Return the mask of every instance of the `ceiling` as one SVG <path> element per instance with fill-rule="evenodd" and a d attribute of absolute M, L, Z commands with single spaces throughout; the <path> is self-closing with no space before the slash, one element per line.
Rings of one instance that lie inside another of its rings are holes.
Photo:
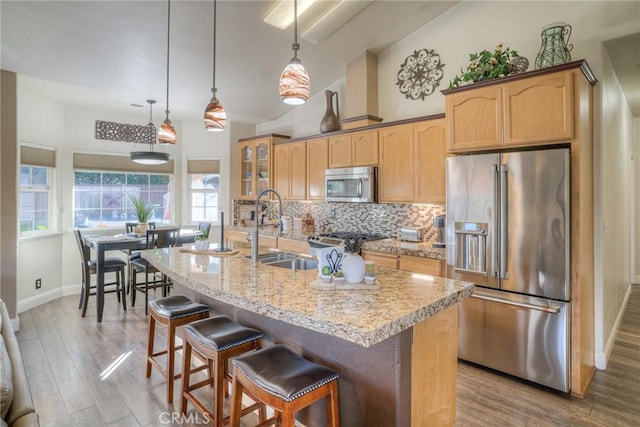
<path fill-rule="evenodd" d="M 156 118 L 165 110 L 166 93 L 167 1 L 0 1 L 2 69 L 63 84 L 58 85 L 42 82 L 39 89 L 56 98 L 62 97 L 67 103 L 90 106 L 99 99 L 102 107 L 130 111 L 130 104 L 144 104 L 147 99 L 156 99 Z M 263 19 L 278 2 L 220 0 L 217 5 L 216 76 L 217 95 L 231 120 L 255 123 L 274 120 L 292 108 L 282 103 L 278 91 L 279 75 L 292 56 L 293 25 L 283 30 L 264 24 Z M 358 14 L 332 34 L 316 44 L 299 37 L 299 57 L 311 73 L 312 94 L 322 90 L 346 74 L 346 62 L 366 50 L 379 53 L 457 4 L 453 1 L 431 2 L 405 1 L 348 1 Z M 211 95 L 213 46 L 213 1 L 175 1 L 171 3 L 169 90 L 171 117 L 175 119 L 201 115 Z M 309 18 L 314 12 L 312 7 L 300 17 L 298 32 L 300 36 L 310 25 Z M 339 2 L 322 0 L 319 7 Z M 388 25 L 389 22 L 402 22 L 402 25 Z"/>
<path fill-rule="evenodd" d="M 33 83 L 40 92 L 74 105 L 93 107 L 99 102 L 102 108 L 131 113 L 133 103 L 144 106 L 147 99 L 157 99 L 155 110 L 157 122 L 166 104 L 167 1 L 98 1 L 2 1 L 0 5 L 1 69 L 45 80 Z M 218 0 L 216 83 L 219 98 L 231 120 L 252 123 L 272 121 L 294 108 L 280 102 L 277 83 L 281 72 L 292 56 L 293 26 L 281 30 L 264 23 L 263 19 L 276 5 L 276 1 Z M 311 74 L 312 96 L 346 75 L 346 62 L 366 50 L 379 53 L 456 5 L 458 1 L 371 1 L 349 0 L 346 9 L 354 9 L 357 14 L 334 32 L 316 44 L 301 36 L 312 24 L 311 19 L 318 10 L 340 2 L 333 0 L 322 0 L 300 17 L 298 32 L 301 46 L 299 56 Z M 173 120 L 200 117 L 211 95 L 213 44 L 213 2 L 209 0 L 194 1 L 174 0 L 171 4 L 170 97 L 171 116 Z M 640 117 L 640 33 L 605 42 L 605 46 L 635 117 Z M 402 25 L 388 25 L 395 21 Z"/>

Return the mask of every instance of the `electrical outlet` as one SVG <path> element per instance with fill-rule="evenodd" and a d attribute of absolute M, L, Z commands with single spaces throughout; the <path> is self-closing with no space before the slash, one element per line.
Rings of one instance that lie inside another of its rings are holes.
<path fill-rule="evenodd" d="M 335 209 L 331 209 L 329 212 L 329 218 L 331 219 L 335 218 L 336 214 L 336 210 Z"/>
<path fill-rule="evenodd" d="M 42 285 L 42 279 L 39 278 L 35 280 L 35 289 L 40 289 Z"/>

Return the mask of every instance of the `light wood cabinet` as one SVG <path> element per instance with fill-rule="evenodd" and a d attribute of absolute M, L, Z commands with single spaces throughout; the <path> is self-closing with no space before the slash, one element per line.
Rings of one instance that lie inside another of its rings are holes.
<path fill-rule="evenodd" d="M 568 70 L 537 76 L 505 83 L 466 89 L 446 95 L 445 106 L 447 121 L 447 148 L 449 152 L 465 152 L 506 147 L 524 147 L 539 144 L 547 144 L 561 142 L 570 142 L 573 138 L 573 73 Z"/>
<path fill-rule="evenodd" d="M 379 166 L 379 185 L 378 190 L 379 202 L 402 203 L 420 202 L 425 203 L 444 203 L 446 194 L 446 153 L 445 122 L 444 118 L 439 118 L 387 127 L 379 130 L 380 161 Z"/>
<path fill-rule="evenodd" d="M 414 123 L 398 125 L 382 128 L 379 133 L 380 161 L 379 165 L 378 196 L 380 202 L 412 202 L 414 198 L 415 185 L 414 134 Z"/>
<path fill-rule="evenodd" d="M 277 243 L 277 247 L 280 251 L 299 254 L 310 254 L 310 247 L 307 241 L 303 240 L 291 239 L 287 238 L 279 237 Z"/>
<path fill-rule="evenodd" d="M 230 230 L 225 230 L 225 247 L 235 248 L 236 246 L 244 248 L 248 248 L 251 243 L 248 238 L 249 232 L 244 231 Z M 259 234 L 259 246 L 262 247 L 274 248 L 274 249 L 278 247 L 278 237 L 276 236 Z M 240 245 L 236 245 L 236 243 L 240 243 Z"/>
<path fill-rule="evenodd" d="M 430 275 L 439 277 L 443 276 L 443 260 L 429 258 L 400 255 L 399 264 L 399 270 L 408 271 L 416 273 Z"/>
<path fill-rule="evenodd" d="M 334 168 L 358 166 L 374 166 L 378 164 L 378 130 L 367 130 L 369 131 L 349 132 L 329 137 L 329 167 Z"/>
<path fill-rule="evenodd" d="M 329 167 L 328 156 L 328 138 L 307 139 L 306 150 L 306 172 L 307 194 L 307 199 L 312 200 L 324 200 L 325 194 L 325 170 Z"/>
<path fill-rule="evenodd" d="M 276 190 L 284 200 L 304 200 L 306 197 L 306 141 L 299 141 L 301 142 L 275 144 L 273 148 L 274 156 L 274 176 L 273 183 Z"/>
<path fill-rule="evenodd" d="M 398 255 L 379 252 L 361 250 L 361 255 L 365 261 L 372 261 L 377 266 L 393 269 L 398 269 Z"/>
<path fill-rule="evenodd" d="M 414 201 L 422 203 L 444 203 L 446 199 L 446 145 L 445 118 L 425 121 L 415 123 L 415 182 Z"/>
<path fill-rule="evenodd" d="M 240 162 L 239 173 L 240 188 L 239 190 L 238 199 L 253 200 L 263 191 L 272 187 L 272 152 L 273 142 L 288 138 L 287 136 L 281 135 L 271 135 L 245 139 L 239 141 Z"/>
<path fill-rule="evenodd" d="M 573 86 L 572 82 L 573 74 L 569 72 L 562 72 L 513 82 L 503 86 L 504 102 L 504 144 L 510 146 L 519 146 L 537 143 L 568 141 L 573 138 Z"/>
<path fill-rule="evenodd" d="M 488 148 L 499 147 L 502 143 L 502 90 L 498 87 L 486 87 L 447 95 L 445 101 L 445 112 L 447 120 L 447 147 L 450 152 L 458 152 Z"/>

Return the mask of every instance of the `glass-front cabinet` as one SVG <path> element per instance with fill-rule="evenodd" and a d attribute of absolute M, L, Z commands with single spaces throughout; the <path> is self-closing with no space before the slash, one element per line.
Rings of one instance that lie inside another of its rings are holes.
<path fill-rule="evenodd" d="M 243 199 L 254 200 L 263 191 L 272 187 L 272 142 L 290 138 L 284 135 L 268 135 L 252 138 L 244 139 L 239 141 L 240 159 L 240 187 L 238 198 Z"/>

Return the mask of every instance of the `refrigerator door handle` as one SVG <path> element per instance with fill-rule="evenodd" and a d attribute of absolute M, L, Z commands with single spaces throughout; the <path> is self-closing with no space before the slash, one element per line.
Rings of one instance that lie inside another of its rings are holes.
<path fill-rule="evenodd" d="M 474 294 L 470 297 L 485 300 L 518 307 L 523 308 L 541 311 L 546 313 L 555 314 L 559 314 L 562 308 L 551 306 L 545 306 L 533 304 L 522 302 L 517 302 L 495 297 L 484 295 L 478 294 Z"/>
<path fill-rule="evenodd" d="M 500 185 L 500 260 L 500 279 L 508 279 L 509 274 L 508 269 L 508 263 L 509 261 L 508 256 L 509 252 L 508 243 L 508 220 L 509 216 L 508 207 L 508 194 L 507 181 L 508 177 L 506 165 L 500 165 L 500 175 L 499 179 Z"/>
<path fill-rule="evenodd" d="M 498 262 L 498 234 L 499 214 L 497 210 L 499 201 L 499 172 L 498 165 L 493 164 L 492 168 L 493 192 L 493 204 L 494 210 L 492 219 L 492 223 L 491 254 L 492 265 L 491 269 L 493 277 L 500 277 L 500 268 Z"/>

